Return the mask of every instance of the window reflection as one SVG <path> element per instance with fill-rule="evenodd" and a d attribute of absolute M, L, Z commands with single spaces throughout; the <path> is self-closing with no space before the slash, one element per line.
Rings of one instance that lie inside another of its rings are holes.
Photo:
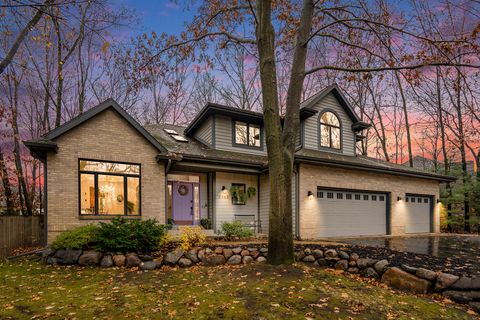
<path fill-rule="evenodd" d="M 340 122 L 337 116 L 334 113 L 326 111 L 328 112 L 324 112 L 320 118 L 320 146 L 324 147 L 336 149 L 341 149 L 341 129 Z"/>
<path fill-rule="evenodd" d="M 235 143 L 236 144 L 251 146 L 256 147 L 261 147 L 261 129 L 259 125 L 249 124 L 250 123 L 240 122 L 236 121 L 234 127 L 235 133 L 234 131 Z"/>
<path fill-rule="evenodd" d="M 80 205 L 81 214 L 95 214 L 95 197 L 94 174 L 81 174 L 80 176 L 81 184 L 81 188 L 80 192 L 81 196 Z"/>

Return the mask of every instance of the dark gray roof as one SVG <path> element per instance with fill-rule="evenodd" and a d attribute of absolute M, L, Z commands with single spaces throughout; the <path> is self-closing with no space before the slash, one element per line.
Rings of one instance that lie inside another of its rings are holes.
<path fill-rule="evenodd" d="M 321 164 L 340 167 L 371 171 L 390 174 L 430 179 L 441 181 L 455 181 L 456 177 L 447 176 L 424 171 L 416 168 L 406 167 L 406 166 L 389 162 L 364 156 L 351 156 L 329 152 L 305 149 L 301 149 L 296 152 L 296 157 L 297 161 L 302 162 Z"/>
<path fill-rule="evenodd" d="M 175 158 L 175 156 L 179 156 L 185 159 L 204 160 L 234 162 L 243 163 L 247 165 L 265 166 L 267 163 L 267 156 L 251 155 L 245 156 L 245 154 L 237 152 L 212 149 L 212 148 L 191 137 L 186 136 L 184 127 L 166 124 L 152 124 L 145 126 L 145 129 L 167 149 L 167 152 L 162 155 Z M 172 129 L 189 141 L 187 142 L 177 142 L 171 135 L 164 131 L 164 129 Z"/>

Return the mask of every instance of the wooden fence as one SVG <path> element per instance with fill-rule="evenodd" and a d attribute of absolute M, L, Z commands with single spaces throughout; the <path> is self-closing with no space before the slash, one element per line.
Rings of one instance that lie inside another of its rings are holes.
<path fill-rule="evenodd" d="M 20 247 L 29 246 L 41 245 L 44 237 L 43 228 L 44 216 L 0 216 L 0 259 L 11 255 L 12 250 Z"/>

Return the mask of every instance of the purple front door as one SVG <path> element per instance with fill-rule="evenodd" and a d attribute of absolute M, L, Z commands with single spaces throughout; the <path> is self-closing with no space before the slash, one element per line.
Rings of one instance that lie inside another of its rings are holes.
<path fill-rule="evenodd" d="M 180 182 L 173 182 L 172 187 L 172 213 L 173 219 L 177 225 L 189 225 L 193 224 L 193 220 L 194 192 L 192 183 Z"/>

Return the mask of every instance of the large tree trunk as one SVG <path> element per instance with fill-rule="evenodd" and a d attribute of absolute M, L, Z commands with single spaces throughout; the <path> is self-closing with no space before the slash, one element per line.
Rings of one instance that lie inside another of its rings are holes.
<path fill-rule="evenodd" d="M 272 264 L 288 264 L 293 262 L 293 254 L 294 250 L 292 228 L 292 197 L 291 197 L 295 142 L 299 127 L 299 107 L 305 74 L 305 63 L 307 51 L 307 43 L 312 21 L 313 5 L 312 0 L 305 0 L 302 9 L 301 23 L 298 30 L 288 92 L 285 119 L 282 129 L 279 112 L 277 77 L 275 59 L 275 35 L 273 26 L 271 22 L 271 1 L 257 1 L 257 20 L 256 31 L 257 43 L 260 61 L 260 74 L 262 89 L 263 108 L 269 164 L 270 198 L 269 221 L 269 252 L 268 261 Z"/>

